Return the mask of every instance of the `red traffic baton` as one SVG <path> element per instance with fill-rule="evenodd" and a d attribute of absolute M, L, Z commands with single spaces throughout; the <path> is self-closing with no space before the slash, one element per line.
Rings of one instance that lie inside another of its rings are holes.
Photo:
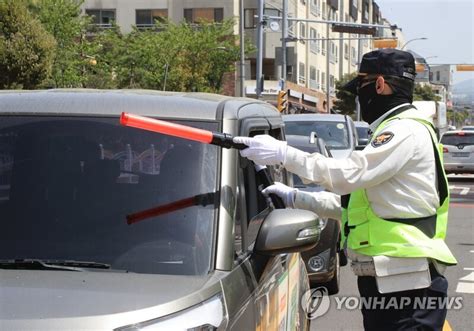
<path fill-rule="evenodd" d="M 219 133 L 187 126 L 165 121 L 123 112 L 120 118 L 120 122 L 122 125 L 159 133 L 199 142 L 207 144 L 211 144 L 226 148 L 233 148 L 241 150 L 247 148 L 247 145 L 233 142 L 233 136 L 225 133 Z"/>

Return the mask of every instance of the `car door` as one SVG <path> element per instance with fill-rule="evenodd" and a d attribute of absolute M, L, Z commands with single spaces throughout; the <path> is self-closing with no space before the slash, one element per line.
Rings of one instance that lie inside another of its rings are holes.
<path fill-rule="evenodd" d="M 238 215 L 236 223 L 236 259 L 241 260 L 243 264 L 250 266 L 250 272 L 255 283 L 255 289 L 252 295 L 252 302 L 247 303 L 255 308 L 255 330 L 298 330 L 304 321 L 304 317 L 300 310 L 299 300 L 302 291 L 306 290 L 307 277 L 299 254 L 281 254 L 273 257 L 258 255 L 253 252 L 253 247 L 262 222 L 271 210 L 266 199 L 259 192 L 261 183 L 256 175 L 254 164 L 240 157 L 239 182 L 239 198 L 237 204 Z M 281 127 L 272 128 L 267 120 L 254 118 L 248 120 L 241 126 L 245 131 L 239 134 L 253 136 L 259 134 L 269 134 L 282 140 L 283 135 Z M 268 167 L 270 172 L 275 180 L 287 183 L 289 176 L 283 168 L 275 167 Z M 237 330 L 248 330 L 248 320 L 241 319 L 232 321 L 231 328 Z"/>

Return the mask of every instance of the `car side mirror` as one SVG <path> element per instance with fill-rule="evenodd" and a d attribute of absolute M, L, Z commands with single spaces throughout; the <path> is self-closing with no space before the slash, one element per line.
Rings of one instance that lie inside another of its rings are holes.
<path fill-rule="evenodd" d="M 358 145 L 356 145 L 355 150 L 362 150 L 364 149 L 366 145 L 361 143 L 358 143 Z"/>
<path fill-rule="evenodd" d="M 259 230 L 256 240 L 254 251 L 259 254 L 266 255 L 276 255 L 284 253 L 288 253 L 305 251 L 314 247 L 319 241 L 321 231 L 317 221 L 318 219 L 317 215 L 310 211 L 297 209 L 275 209 L 268 214 Z"/>

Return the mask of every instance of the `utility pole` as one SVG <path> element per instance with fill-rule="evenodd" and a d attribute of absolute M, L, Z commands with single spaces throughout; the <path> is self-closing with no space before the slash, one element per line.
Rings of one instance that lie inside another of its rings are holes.
<path fill-rule="evenodd" d="M 359 39 L 358 42 L 358 53 L 357 64 L 358 68 L 360 68 L 360 64 L 362 57 L 362 47 L 361 39 Z M 356 107 L 356 117 L 357 121 L 359 121 L 361 120 L 361 116 L 360 105 L 358 96 L 356 96 L 356 101 L 355 99 Z M 357 36 L 360 38 L 360 35 Z"/>
<path fill-rule="evenodd" d="M 257 43 L 257 52 L 256 75 L 256 98 L 259 99 L 263 91 L 263 84 L 264 86 L 263 77 L 263 72 L 262 68 L 263 64 L 263 26 L 264 22 L 263 18 L 264 12 L 264 0 L 258 0 L 258 8 Z"/>
<path fill-rule="evenodd" d="M 240 74 L 239 78 L 240 88 L 240 97 L 245 97 L 245 46 L 244 42 L 245 44 L 244 32 L 245 34 L 244 25 L 244 0 L 240 0 L 240 6 L 239 10 L 240 14 L 239 24 L 240 42 Z"/>
<path fill-rule="evenodd" d="M 329 114 L 330 112 L 330 25 L 326 25 L 326 109 Z"/>
<path fill-rule="evenodd" d="M 282 16 L 283 17 L 282 22 L 282 69 L 281 71 L 282 89 L 286 89 L 287 71 L 287 49 L 288 27 L 288 0 L 281 0 L 283 1 Z"/>

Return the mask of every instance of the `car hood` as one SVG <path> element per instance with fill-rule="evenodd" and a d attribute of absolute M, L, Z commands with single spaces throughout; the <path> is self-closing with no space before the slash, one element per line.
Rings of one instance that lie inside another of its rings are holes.
<path fill-rule="evenodd" d="M 196 303 L 196 295 L 202 300 L 206 299 L 204 292 L 213 294 L 202 289 L 211 287 L 215 290 L 219 283 L 209 284 L 210 276 L 182 276 L 105 272 L 36 271 L 24 270 L 0 270 L 0 329 L 70 329 L 74 327 L 79 329 L 90 328 L 113 328 L 159 317 L 185 308 Z"/>
<path fill-rule="evenodd" d="M 343 159 L 348 157 L 351 155 L 352 151 L 351 149 L 340 149 L 342 150 L 335 149 L 331 149 L 330 151 L 333 158 L 338 159 Z"/>

